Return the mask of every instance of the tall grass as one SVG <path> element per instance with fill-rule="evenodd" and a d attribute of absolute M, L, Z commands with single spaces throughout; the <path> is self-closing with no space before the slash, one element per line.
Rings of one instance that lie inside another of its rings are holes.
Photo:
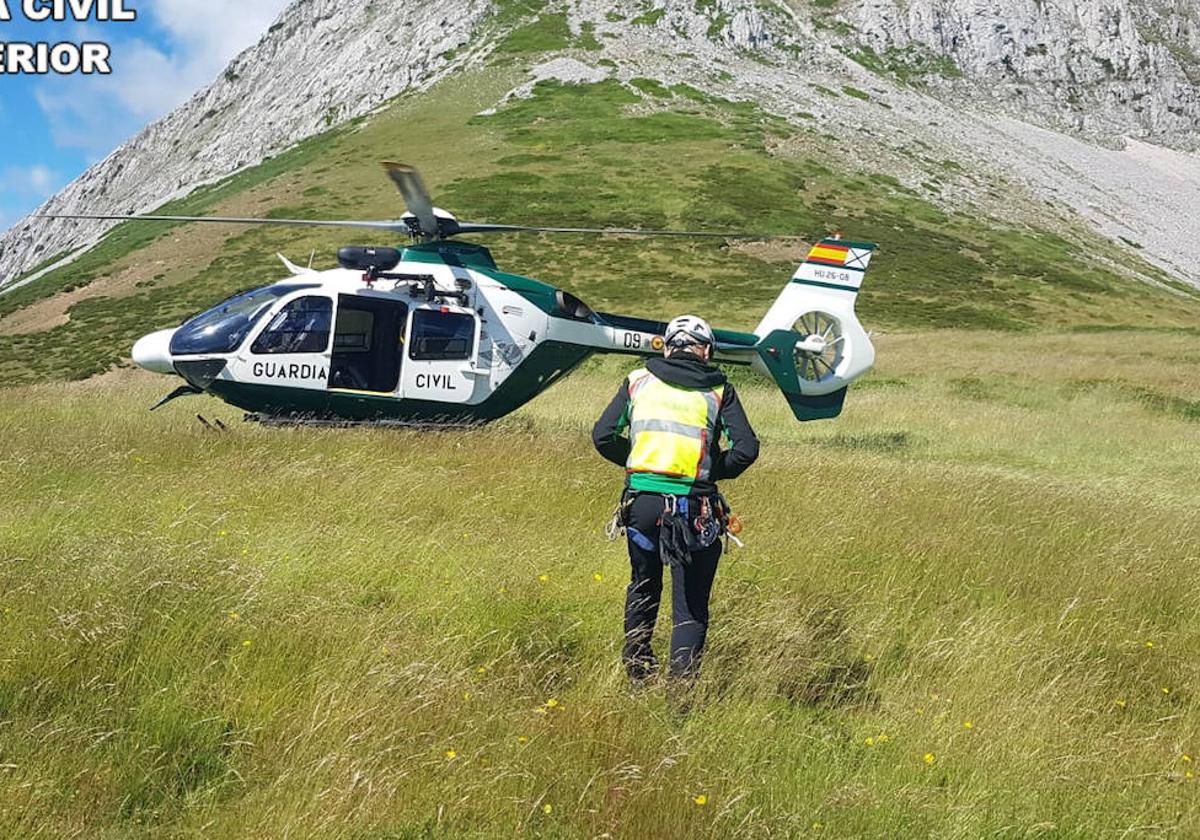
<path fill-rule="evenodd" d="M 944 332 L 880 338 L 880 370 L 857 389 L 840 421 L 803 427 L 791 421 L 778 394 L 747 381 L 741 388 L 765 443 L 761 464 L 726 489 L 748 524 L 748 547 L 722 559 L 705 673 L 687 705 L 669 701 L 663 686 L 631 692 L 618 665 L 626 563 L 622 548 L 599 535 L 621 477 L 592 453 L 586 432 L 622 373 L 618 363 L 593 364 L 512 418 L 478 433 L 262 430 L 203 397 L 146 413 L 168 380 L 125 372 L 82 383 L 4 390 L 0 414 L 0 835 L 31 837 L 390 837 L 1193 836 L 1200 831 L 1192 757 L 1199 748 L 1198 669 L 1197 422 L 1142 395 L 1197 400 L 1197 360 L 1185 334 L 1006 335 Z M 228 434 L 206 432 L 194 412 L 229 422 Z"/>

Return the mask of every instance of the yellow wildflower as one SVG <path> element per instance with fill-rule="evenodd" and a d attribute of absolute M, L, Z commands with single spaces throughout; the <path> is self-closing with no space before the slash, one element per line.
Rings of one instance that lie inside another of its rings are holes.
<path fill-rule="evenodd" d="M 242 642 L 242 646 L 246 648 L 249 648 L 253 644 L 252 640 L 247 639 Z"/>
<path fill-rule="evenodd" d="M 473 695 L 470 691 L 465 691 L 463 694 L 463 701 L 470 701 Z"/>
<path fill-rule="evenodd" d="M 1192 771 L 1186 771 L 1184 775 L 1185 779 L 1191 779 L 1195 776 L 1194 775 Z"/>
<path fill-rule="evenodd" d="M 445 756 L 447 760 L 453 760 L 457 757 L 457 753 L 454 749 L 449 749 L 445 751 Z"/>
<path fill-rule="evenodd" d="M 239 620 L 240 616 L 237 612 L 232 611 L 227 614 L 231 620 L 235 621 Z"/>
<path fill-rule="evenodd" d="M 934 764 L 936 760 L 935 754 L 931 753 L 926 753 L 923 758 L 924 762 L 928 765 Z"/>
<path fill-rule="evenodd" d="M 1124 709 L 1127 705 L 1127 701 L 1123 699 L 1115 699 L 1115 705 L 1120 708 Z"/>
<path fill-rule="evenodd" d="M 475 670 L 479 674 L 485 674 L 488 670 L 487 666 L 481 665 Z"/>
<path fill-rule="evenodd" d="M 888 742 L 891 738 L 886 734 L 880 734 L 876 739 L 879 744 L 884 744 Z"/>
<path fill-rule="evenodd" d="M 527 736 L 517 736 L 517 740 L 519 744 L 523 745 L 528 743 L 529 739 Z"/>
<path fill-rule="evenodd" d="M 559 704 L 556 698 L 551 698 L 546 701 L 545 706 L 549 708 L 556 708 Z"/>
<path fill-rule="evenodd" d="M 1163 688 L 1162 686 L 1161 692 L 1165 695 L 1169 695 L 1171 690 L 1169 687 L 1164 686 Z"/>
<path fill-rule="evenodd" d="M 864 740 L 864 744 L 868 747 L 873 747 L 875 742 L 873 737 L 868 737 Z"/>
<path fill-rule="evenodd" d="M 549 578 L 548 574 L 542 574 L 538 576 L 539 583 L 545 584 L 548 582 Z"/>
<path fill-rule="evenodd" d="M 228 532 L 225 530 L 220 530 L 218 534 L 219 537 L 223 537 L 227 536 Z"/>
<path fill-rule="evenodd" d="M 698 806 L 703 806 L 707 805 L 708 800 L 706 794 L 701 794 L 693 797 L 693 802 Z"/>
<path fill-rule="evenodd" d="M 603 582 L 603 575 L 597 571 L 593 576 L 594 581 L 599 582 Z"/>
<path fill-rule="evenodd" d="M 968 720 L 963 721 L 963 726 L 965 729 L 969 729 L 973 728 L 973 721 L 968 719 Z"/>
<path fill-rule="evenodd" d="M 1186 763 L 1191 763 L 1193 760 L 1191 755 L 1187 754 L 1184 754 L 1181 756 L 1181 760 Z"/>
<path fill-rule="evenodd" d="M 553 812 L 553 806 L 549 803 L 543 804 L 542 810 L 544 814 L 549 815 Z"/>
<path fill-rule="evenodd" d="M 1154 642 L 1149 640 L 1145 642 L 1145 647 L 1148 649 L 1153 649 L 1155 646 Z"/>

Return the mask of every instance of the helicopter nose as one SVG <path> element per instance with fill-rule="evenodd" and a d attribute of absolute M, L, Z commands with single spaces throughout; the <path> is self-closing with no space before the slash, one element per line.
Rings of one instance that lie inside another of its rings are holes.
<path fill-rule="evenodd" d="M 176 372 L 174 368 L 170 352 L 170 343 L 175 331 L 174 329 L 165 329 L 150 334 L 137 341 L 132 350 L 133 361 L 141 368 L 158 373 L 171 374 Z"/>

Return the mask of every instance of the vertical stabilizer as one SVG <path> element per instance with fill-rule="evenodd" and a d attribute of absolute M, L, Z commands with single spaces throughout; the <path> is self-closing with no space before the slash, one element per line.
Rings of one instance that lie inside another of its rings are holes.
<path fill-rule="evenodd" d="M 818 241 L 754 332 L 759 338 L 755 368 L 776 380 L 798 420 L 833 418 L 841 412 L 848 385 L 872 368 L 875 349 L 855 313 L 855 302 L 876 245 L 831 238 Z"/>

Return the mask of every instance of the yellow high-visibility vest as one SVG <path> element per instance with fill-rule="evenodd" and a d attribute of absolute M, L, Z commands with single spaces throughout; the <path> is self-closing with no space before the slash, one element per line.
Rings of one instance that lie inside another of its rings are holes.
<path fill-rule="evenodd" d="M 696 390 L 675 386 L 663 381 L 644 368 L 629 375 L 630 407 L 629 411 L 631 451 L 626 464 L 627 472 L 633 474 L 648 473 L 692 482 L 711 479 L 711 463 L 710 446 L 717 432 L 722 393 L 712 390 Z"/>

